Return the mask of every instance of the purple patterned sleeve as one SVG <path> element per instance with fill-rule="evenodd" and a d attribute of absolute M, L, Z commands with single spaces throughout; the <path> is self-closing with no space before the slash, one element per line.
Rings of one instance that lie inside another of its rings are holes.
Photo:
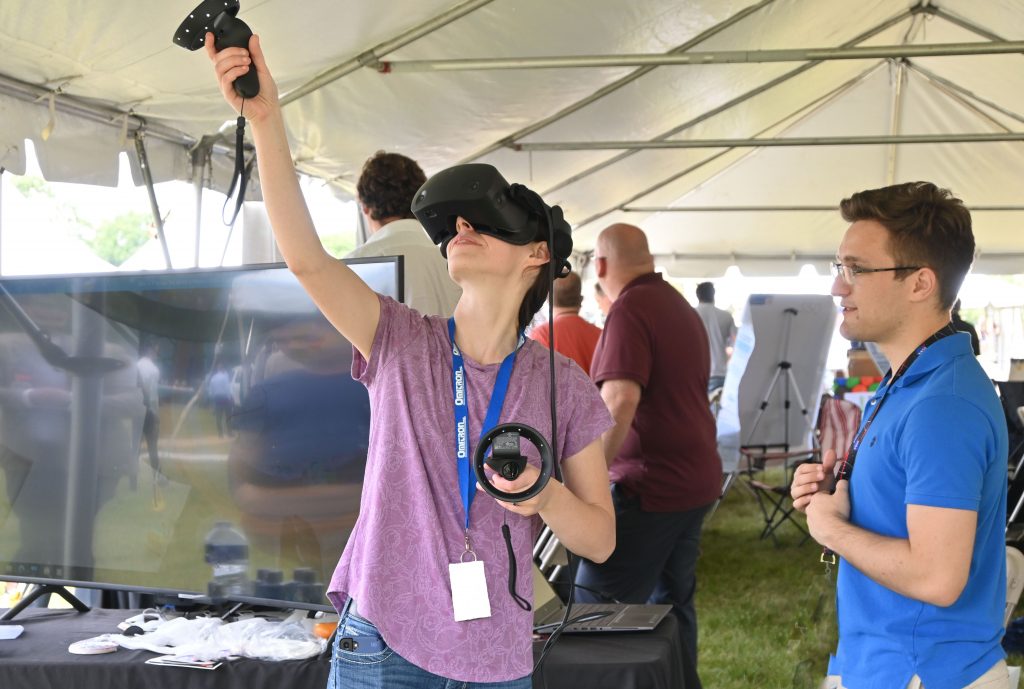
<path fill-rule="evenodd" d="M 378 294 L 380 302 L 380 317 L 371 348 L 370 359 L 365 359 L 359 351 L 353 347 L 353 358 L 351 374 L 354 379 L 369 387 L 382 369 L 386 367 L 423 333 L 416 333 L 417 327 L 426 329 L 426 322 L 420 314 L 389 297 Z"/>

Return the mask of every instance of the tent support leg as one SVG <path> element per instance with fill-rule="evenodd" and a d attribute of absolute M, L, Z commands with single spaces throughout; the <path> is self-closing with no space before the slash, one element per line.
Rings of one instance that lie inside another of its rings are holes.
<path fill-rule="evenodd" d="M 163 253 L 167 270 L 172 269 L 172 264 L 164 230 L 163 220 L 159 208 L 149 164 L 148 158 L 144 144 L 142 130 L 137 130 L 134 137 L 136 151 L 144 181 L 147 190 L 152 213 Z"/>

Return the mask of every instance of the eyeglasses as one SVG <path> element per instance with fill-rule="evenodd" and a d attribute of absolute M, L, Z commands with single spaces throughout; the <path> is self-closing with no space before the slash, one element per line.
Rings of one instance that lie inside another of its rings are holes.
<path fill-rule="evenodd" d="M 845 264 L 838 262 L 832 262 L 830 265 L 833 278 L 840 277 L 849 285 L 853 285 L 857 276 L 863 274 L 904 270 L 919 270 L 922 266 L 899 266 L 883 268 L 863 268 Z"/>

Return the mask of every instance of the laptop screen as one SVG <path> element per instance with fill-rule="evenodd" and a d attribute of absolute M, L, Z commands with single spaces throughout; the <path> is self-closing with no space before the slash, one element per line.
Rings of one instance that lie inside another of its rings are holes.
<path fill-rule="evenodd" d="M 534 564 L 533 569 L 534 611 L 534 624 L 539 625 L 547 623 L 561 614 L 564 605 L 551 585 L 545 578 L 538 567 Z"/>

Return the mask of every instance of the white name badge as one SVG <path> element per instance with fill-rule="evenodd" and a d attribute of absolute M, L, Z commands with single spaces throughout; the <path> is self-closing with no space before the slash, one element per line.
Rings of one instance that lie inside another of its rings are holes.
<path fill-rule="evenodd" d="M 484 570 L 484 562 L 477 560 L 472 561 L 449 564 L 449 569 L 455 621 L 464 621 L 490 617 L 491 613 Z"/>

